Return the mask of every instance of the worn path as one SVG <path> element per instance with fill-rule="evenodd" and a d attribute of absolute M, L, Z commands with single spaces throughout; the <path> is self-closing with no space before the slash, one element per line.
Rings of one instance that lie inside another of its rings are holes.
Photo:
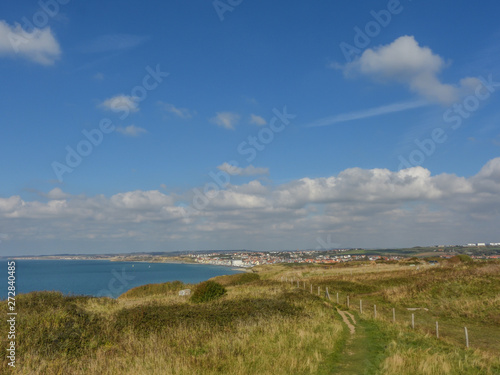
<path fill-rule="evenodd" d="M 349 331 L 349 336 L 346 341 L 342 353 L 338 357 L 330 371 L 331 374 L 354 374 L 358 375 L 369 374 L 376 374 L 381 361 L 385 356 L 385 350 L 387 343 L 387 336 L 381 331 L 376 323 L 370 320 L 356 319 L 352 312 L 340 310 L 337 306 L 337 311 Z"/>

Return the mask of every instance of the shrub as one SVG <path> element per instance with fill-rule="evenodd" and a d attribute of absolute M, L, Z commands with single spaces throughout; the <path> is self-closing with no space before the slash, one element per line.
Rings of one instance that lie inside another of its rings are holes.
<path fill-rule="evenodd" d="M 191 297 L 191 302 L 199 303 L 211 301 L 216 299 L 222 296 L 226 293 L 226 289 L 220 284 L 216 282 L 210 280 L 201 283 L 196 287 Z"/>

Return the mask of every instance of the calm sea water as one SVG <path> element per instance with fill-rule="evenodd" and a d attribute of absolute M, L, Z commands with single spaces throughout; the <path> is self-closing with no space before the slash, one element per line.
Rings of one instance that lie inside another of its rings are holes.
<path fill-rule="evenodd" d="M 60 291 L 67 294 L 116 297 L 128 290 L 140 285 L 178 280 L 188 283 L 197 283 L 215 276 L 232 274 L 240 272 L 227 267 L 206 265 L 186 264 L 151 263 L 129 262 L 114 262 L 98 260 L 16 260 L 16 294 L 46 290 Z M 4 300 L 7 296 L 7 261 L 0 261 L 0 297 Z"/>

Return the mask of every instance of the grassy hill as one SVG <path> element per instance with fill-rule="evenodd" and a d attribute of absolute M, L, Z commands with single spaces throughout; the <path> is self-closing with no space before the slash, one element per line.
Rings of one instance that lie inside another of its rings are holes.
<path fill-rule="evenodd" d="M 142 286 L 128 291 L 117 299 L 66 296 L 52 292 L 31 293 L 17 297 L 18 315 L 17 367 L 13 372 L 8 368 L 6 359 L 2 358 L 0 373 L 33 374 L 348 374 L 500 374 L 500 262 L 466 262 L 456 259 L 435 266 L 399 264 L 352 264 L 348 266 L 278 265 L 257 267 L 257 272 L 218 277 L 213 279 L 225 287 L 226 293 L 214 301 L 202 303 L 191 302 L 188 297 L 178 295 L 179 290 L 197 287 L 177 282 Z M 464 325 L 469 329 L 470 348 L 465 348 Z M 439 321 L 440 339 L 435 338 L 435 321 Z M 7 310 L 6 301 L 1 301 L 0 307 L 5 317 Z M 1 335 L 1 344 L 7 348 L 6 334 Z M 415 327 L 411 328 L 411 314 L 414 314 Z M 327 287 L 331 298 L 324 296 Z M 358 308 L 361 299 L 364 312 Z M 394 323 L 392 308 L 397 315 Z M 374 317 L 374 304 L 378 313 Z"/>

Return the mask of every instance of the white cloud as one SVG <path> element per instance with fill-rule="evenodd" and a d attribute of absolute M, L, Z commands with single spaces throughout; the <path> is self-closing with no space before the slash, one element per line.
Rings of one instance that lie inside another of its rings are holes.
<path fill-rule="evenodd" d="M 395 103 L 388 105 L 352 112 L 331 116 L 317 120 L 307 125 L 309 127 L 314 127 L 332 125 L 338 123 L 379 116 L 386 114 L 394 113 L 408 110 L 421 107 L 428 105 L 428 101 L 419 100 L 411 101 Z"/>
<path fill-rule="evenodd" d="M 103 73 L 97 72 L 99 73 L 94 74 L 93 79 L 101 81 L 102 79 L 103 81 L 105 77 Z"/>
<path fill-rule="evenodd" d="M 254 167 L 252 164 L 244 168 L 234 166 L 226 162 L 216 168 L 227 173 L 231 175 L 247 176 L 258 175 L 269 175 L 269 169 L 261 167 Z"/>
<path fill-rule="evenodd" d="M 459 99 L 463 91 L 469 90 L 472 85 L 477 86 L 479 81 L 474 78 L 464 78 L 456 85 L 447 84 L 440 81 L 438 75 L 446 65 L 442 57 L 433 53 L 429 47 L 421 47 L 413 36 L 402 36 L 390 44 L 373 49 L 366 49 L 359 59 L 345 65 L 344 72 L 348 76 L 356 73 L 360 73 L 381 82 L 397 82 L 408 86 L 410 90 L 430 101 L 445 104 L 449 104 Z"/>
<path fill-rule="evenodd" d="M 263 117 L 253 114 L 251 114 L 249 122 L 252 124 L 259 126 L 262 126 L 267 124 L 267 122 Z"/>
<path fill-rule="evenodd" d="M 202 201 L 204 188 L 183 193 L 168 194 L 155 190 L 122 192 L 109 197 L 98 195 L 92 197 L 70 195 L 57 188 L 46 194 L 48 201 L 27 201 L 18 196 L 0 198 L 0 225 L 2 232 L 9 234 L 9 249 L 24 249 L 36 242 L 37 248 L 61 252 L 63 244 L 71 243 L 73 249 L 96 252 L 109 250 L 132 251 L 142 248 L 164 250 L 223 248 L 285 249 L 317 247 L 317 237 L 331 234 L 332 241 L 354 247 L 410 246 L 441 243 L 498 242 L 498 221 L 500 217 L 500 157 L 485 164 L 476 175 L 467 178 L 449 174 L 431 175 L 430 171 L 420 166 L 395 172 L 384 169 L 349 168 L 333 176 L 318 178 L 303 178 L 275 186 L 264 186 L 259 180 L 240 185 L 229 184 L 208 199 L 201 210 L 190 210 L 185 206 L 195 199 Z M 228 165 L 219 168 L 228 171 Z"/>
<path fill-rule="evenodd" d="M 60 46 L 50 28 L 48 27 L 41 29 L 35 28 L 30 32 L 25 31 L 19 24 L 11 26 L 4 21 L 0 19 L 0 55 L 3 55 L 12 57 L 19 56 L 42 65 L 52 65 L 56 60 L 60 58 L 61 52 Z"/>
<path fill-rule="evenodd" d="M 63 192 L 60 188 L 57 187 L 53 189 L 46 194 L 46 197 L 52 200 L 58 200 L 65 199 L 71 197 L 71 195 Z"/>
<path fill-rule="evenodd" d="M 190 111 L 189 109 L 185 108 L 176 107 L 172 104 L 159 101 L 158 104 L 166 111 L 173 114 L 178 117 L 184 119 L 189 119 L 193 117 L 196 113 L 195 111 Z"/>
<path fill-rule="evenodd" d="M 143 128 L 135 126 L 136 125 L 130 125 L 126 127 L 117 126 L 116 131 L 126 136 L 135 137 L 137 137 L 142 134 L 147 133 L 147 130 Z"/>
<path fill-rule="evenodd" d="M 217 125 L 227 129 L 234 129 L 234 127 L 238 122 L 240 118 L 241 117 L 237 114 L 232 112 L 217 112 L 215 117 L 211 118 L 210 121 L 211 122 Z"/>
<path fill-rule="evenodd" d="M 136 112 L 139 110 L 138 97 L 129 96 L 125 95 L 118 95 L 107 99 L 100 104 L 100 108 L 101 107 L 108 110 L 112 110 L 116 112 L 119 111 L 125 111 Z"/>

